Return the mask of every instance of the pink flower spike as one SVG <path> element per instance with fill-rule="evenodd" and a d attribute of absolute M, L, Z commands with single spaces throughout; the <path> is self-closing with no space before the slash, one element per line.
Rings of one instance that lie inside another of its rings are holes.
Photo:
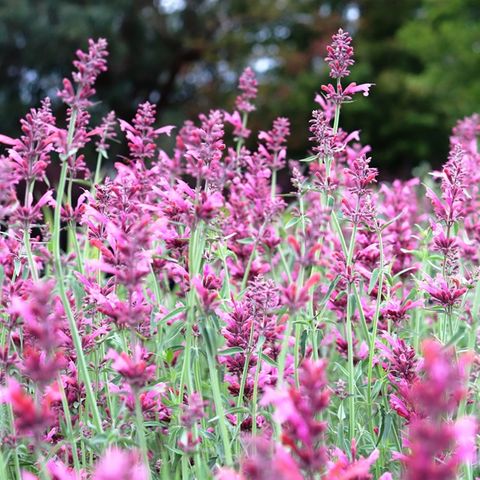
<path fill-rule="evenodd" d="M 242 93 L 237 97 L 236 102 L 236 108 L 241 112 L 245 113 L 249 113 L 255 110 L 255 106 L 250 102 L 256 99 L 258 89 L 258 85 L 254 71 L 249 67 L 247 67 L 242 74 L 239 79 L 239 83 L 238 87 Z"/>
<path fill-rule="evenodd" d="M 348 32 L 345 32 L 340 28 L 337 33 L 333 35 L 331 44 L 327 46 L 328 55 L 324 60 L 330 65 L 330 76 L 333 78 L 340 78 L 348 76 L 350 72 L 348 68 L 354 64 L 353 55 L 354 51 L 351 45 L 352 38 L 350 36 Z"/>

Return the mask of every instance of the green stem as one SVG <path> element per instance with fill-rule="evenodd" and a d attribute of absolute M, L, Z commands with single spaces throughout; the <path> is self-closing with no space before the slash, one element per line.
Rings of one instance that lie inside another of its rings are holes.
<path fill-rule="evenodd" d="M 39 278 L 36 265 L 34 260 L 32 251 L 31 246 L 31 239 L 29 229 L 28 227 L 25 228 L 24 237 L 24 241 L 27 257 L 27 259 L 32 278 L 35 282 L 38 281 Z"/>
<path fill-rule="evenodd" d="M 241 284 L 240 291 L 242 291 L 246 288 L 251 268 L 256 251 L 256 250 L 258 243 L 258 237 L 253 244 L 253 248 L 248 260 L 247 264 Z"/>
<path fill-rule="evenodd" d="M 15 448 L 13 450 L 14 468 L 17 480 L 21 480 L 22 478 L 18 453 L 18 445 L 15 445 Z M 14 420 L 14 416 L 11 404 L 9 404 L 8 407 L 9 416 L 11 427 L 11 431 L 15 439 L 18 439 Z"/>
<path fill-rule="evenodd" d="M 135 392 L 135 417 L 136 423 L 137 437 L 139 445 L 143 459 L 144 464 L 147 471 L 147 478 L 150 479 L 151 477 L 148 454 L 148 450 L 145 432 L 144 425 L 144 420 L 140 400 L 139 396 L 139 392 Z"/>
<path fill-rule="evenodd" d="M 33 281 L 38 281 L 39 278 L 36 265 L 34 261 L 31 245 L 30 225 L 25 227 L 24 236 L 24 242 L 27 256 L 27 260 L 32 277 Z M 35 181 L 27 181 L 25 188 L 25 202 L 24 200 L 25 207 L 27 207 L 29 198 L 31 196 L 33 196 L 34 185 Z"/>
<path fill-rule="evenodd" d="M 251 254 L 250 254 L 241 284 L 240 291 L 242 291 L 246 288 L 248 281 L 252 264 L 254 259 L 260 238 L 263 236 L 263 232 L 265 227 L 265 223 L 263 223 L 258 233 L 258 235 L 254 242 Z"/>
<path fill-rule="evenodd" d="M 349 438 L 351 442 L 355 437 L 356 418 L 355 405 L 356 388 L 355 387 L 354 355 L 353 348 L 353 328 L 352 324 L 353 308 L 353 303 L 352 286 L 350 282 L 348 286 L 347 299 L 346 326 L 346 332 L 348 351 L 347 355 L 348 367 L 348 391 L 349 395 L 348 399 L 349 411 Z M 357 229 L 357 225 L 354 224 L 349 246 L 348 255 L 346 259 L 346 265 L 347 271 L 352 267 L 354 246 Z"/>
<path fill-rule="evenodd" d="M 241 407 L 243 403 L 243 397 L 245 389 L 247 377 L 248 377 L 248 371 L 252 354 L 252 350 L 255 327 L 255 323 L 253 321 L 251 322 L 249 338 L 247 349 L 247 352 L 242 372 L 242 377 L 241 379 L 239 393 L 237 401 L 237 408 Z M 237 423 L 240 424 L 239 418 L 240 416 L 240 412 L 237 417 Z"/>
<path fill-rule="evenodd" d="M 61 231 L 61 214 L 62 200 L 64 195 L 68 165 L 67 161 L 64 157 L 62 163 L 60 177 L 57 189 L 53 231 L 53 253 L 56 272 L 57 286 L 62 303 L 65 311 L 77 356 L 77 361 L 80 375 L 85 385 L 86 396 L 93 419 L 94 424 L 98 432 L 103 432 L 101 418 L 89 375 L 87 365 L 80 336 L 75 319 L 66 290 L 66 279 L 63 270 L 61 255 L 60 235 Z M 71 117 L 69 131 L 69 138 L 73 137 L 73 129 L 76 115 L 74 110 Z M 71 145 L 69 140 L 66 145 Z"/>
<path fill-rule="evenodd" d="M 8 479 L 9 477 L 7 473 L 7 467 L 4 458 L 2 450 L 0 448 L 0 478 Z"/>
<path fill-rule="evenodd" d="M 384 275 L 383 271 L 384 267 L 384 258 L 383 245 L 382 232 L 378 230 L 378 237 L 380 257 L 378 284 L 378 290 L 375 311 L 372 322 L 372 331 L 369 344 L 369 352 L 367 376 L 367 409 L 369 417 L 370 431 L 373 438 L 375 437 L 373 417 L 372 389 L 373 369 L 373 364 L 377 332 L 380 309 L 382 291 L 383 287 Z"/>
<path fill-rule="evenodd" d="M 349 438 L 351 442 L 355 437 L 355 392 L 354 364 L 353 357 L 353 339 L 352 316 L 353 315 L 352 308 L 352 299 L 351 288 L 349 285 L 348 290 L 346 325 L 346 332 L 348 351 L 348 386 L 349 426 Z"/>
<path fill-rule="evenodd" d="M 244 143 L 244 138 L 239 136 L 237 144 L 236 153 L 237 157 L 239 156 L 241 149 Z M 242 123 L 243 129 L 245 129 L 248 121 L 248 113 L 244 112 L 242 116 Z"/>
<path fill-rule="evenodd" d="M 191 287 L 187 296 L 187 310 L 186 337 L 183 362 L 180 380 L 179 394 L 178 399 L 179 403 L 183 402 L 184 389 L 186 385 L 188 393 L 192 394 L 194 390 L 191 372 L 191 350 L 193 343 L 193 327 L 195 319 L 196 294 L 195 289 Z M 194 278 L 199 273 L 203 254 L 204 243 L 202 223 L 193 226 L 190 237 L 188 262 L 190 278 Z"/>
<path fill-rule="evenodd" d="M 75 470 L 76 477 L 80 479 L 80 472 L 81 468 L 80 465 L 75 437 L 73 430 L 72 421 L 71 417 L 68 403 L 60 374 L 57 381 L 61 397 L 62 405 L 64 411 L 66 427 L 67 431 L 67 437 L 71 444 L 73 461 Z"/>
<path fill-rule="evenodd" d="M 478 281 L 475 289 L 472 307 L 472 321 L 468 338 L 468 350 L 474 354 L 476 353 L 477 335 L 477 326 L 478 318 L 480 307 L 480 281 Z M 465 415 L 467 406 L 467 397 L 464 397 L 460 403 L 457 414 L 457 418 L 460 418 Z M 470 380 L 471 366 L 470 364 L 467 364 L 465 370 L 467 382 Z"/>
<path fill-rule="evenodd" d="M 259 377 L 261 369 L 261 347 L 263 344 L 263 342 L 259 343 L 257 358 L 257 363 L 255 373 L 254 382 L 254 386 L 252 398 L 252 436 L 255 437 L 257 432 L 257 414 L 258 392 L 258 387 Z"/>
<path fill-rule="evenodd" d="M 93 196 L 96 190 L 96 186 L 99 184 L 102 164 L 102 153 L 98 152 L 96 164 L 96 168 L 94 178 L 93 185 L 92 183 L 91 192 Z"/>
<path fill-rule="evenodd" d="M 272 170 L 271 185 L 271 196 L 272 200 L 275 198 L 276 194 L 277 173 L 277 172 L 276 168 Z"/>
<path fill-rule="evenodd" d="M 212 355 L 207 351 L 210 378 L 214 403 L 222 440 L 225 456 L 225 462 L 227 466 L 233 466 L 233 460 L 229 436 L 226 424 L 226 420 L 225 413 L 221 396 L 220 387 L 218 377 L 218 371 L 216 363 Z"/>
<path fill-rule="evenodd" d="M 84 274 L 83 262 L 82 255 L 78 241 L 77 235 L 76 226 L 75 222 L 69 222 L 68 228 L 76 256 L 76 262 L 78 271 L 82 274 Z"/>

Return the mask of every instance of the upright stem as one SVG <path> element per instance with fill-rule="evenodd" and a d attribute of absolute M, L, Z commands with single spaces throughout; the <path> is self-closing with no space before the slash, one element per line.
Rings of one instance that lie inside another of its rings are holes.
<path fill-rule="evenodd" d="M 239 137 L 237 144 L 236 154 L 239 155 L 242 147 L 244 143 L 244 139 L 243 137 Z M 248 113 L 244 112 L 242 116 L 242 123 L 243 129 L 245 129 L 248 121 Z"/>
<path fill-rule="evenodd" d="M 24 236 L 24 242 L 27 256 L 27 260 L 33 281 L 38 281 L 39 278 L 36 265 L 33 256 L 31 245 L 30 225 L 25 227 Z M 31 194 L 33 196 L 34 185 L 34 181 L 27 181 L 25 188 L 25 200 L 24 202 L 26 208 Z"/>
<path fill-rule="evenodd" d="M 20 467 L 20 463 L 18 453 L 18 449 L 16 445 L 13 450 L 14 468 L 17 480 L 21 480 L 22 476 Z M 11 404 L 9 404 L 8 407 L 9 416 L 11 428 L 12 433 L 14 438 L 18 439 L 15 423 L 13 411 Z"/>
<path fill-rule="evenodd" d="M 98 432 L 103 432 L 101 418 L 89 375 L 86 361 L 80 336 L 75 319 L 66 290 L 66 279 L 63 270 L 61 255 L 61 210 L 65 189 L 68 165 L 67 159 L 63 157 L 59 182 L 57 189 L 53 231 L 52 237 L 53 243 L 53 252 L 55 267 L 55 273 L 57 280 L 57 286 L 62 303 L 65 311 L 77 356 L 77 361 L 80 375 L 85 385 L 86 396 L 89 407 L 93 417 L 93 421 Z M 70 122 L 67 144 L 67 154 L 70 147 L 76 116 L 76 110 L 73 110 Z"/>
<path fill-rule="evenodd" d="M 220 387 L 218 377 L 218 371 L 216 363 L 214 360 L 213 355 L 207 349 L 208 365 L 213 397 L 215 406 L 216 414 L 218 418 L 218 423 L 220 428 L 220 432 L 224 449 L 225 457 L 225 462 L 227 466 L 233 466 L 233 459 L 229 436 L 226 424 L 226 420 L 225 413 L 221 396 Z"/>
<path fill-rule="evenodd" d="M 96 166 L 93 184 L 92 183 L 91 191 L 92 195 L 95 191 L 96 187 L 100 181 L 100 177 L 102 165 L 102 152 L 99 151 L 97 157 Z"/>
<path fill-rule="evenodd" d="M 242 279 L 240 290 L 242 291 L 246 288 L 248 281 L 252 265 L 260 239 L 263 235 L 265 224 L 266 223 L 263 223 L 253 244 L 252 252 L 251 253 L 248 260 L 247 265 L 245 269 L 244 275 Z"/>
<path fill-rule="evenodd" d="M 367 395 L 367 407 L 369 418 L 370 432 L 373 437 L 375 433 L 374 430 L 373 414 L 372 391 L 373 363 L 379 316 L 384 277 L 383 268 L 384 270 L 384 258 L 382 232 L 379 229 L 378 233 L 378 237 L 380 257 L 378 284 L 378 290 L 375 311 L 372 322 L 372 330 L 369 345 L 368 374 Z"/>
<path fill-rule="evenodd" d="M 353 301 L 354 297 L 352 293 L 351 284 L 349 281 L 347 296 L 346 329 L 348 353 L 348 391 L 349 395 L 348 399 L 349 411 L 349 437 L 351 442 L 355 437 L 355 428 L 356 424 L 355 419 L 355 382 L 353 344 L 353 328 L 352 324 L 353 308 Z M 357 225 L 354 224 L 350 241 L 348 253 L 346 260 L 346 264 L 347 272 L 352 267 L 354 246 L 356 237 Z"/>
<path fill-rule="evenodd" d="M 147 471 L 147 478 L 150 479 L 151 477 L 148 454 L 148 450 L 145 433 L 144 426 L 144 421 L 138 390 L 135 394 L 135 414 L 136 426 L 138 441 L 143 459 L 144 464 Z"/>
<path fill-rule="evenodd" d="M 277 174 L 277 170 L 276 169 L 272 169 L 271 186 L 271 196 L 272 200 L 275 198 L 276 194 Z"/>
<path fill-rule="evenodd" d="M 7 479 L 8 477 L 7 471 L 7 467 L 5 462 L 2 450 L 0 448 L 0 478 L 4 478 Z"/>
<path fill-rule="evenodd" d="M 32 278 L 34 281 L 38 281 L 39 278 L 31 247 L 31 239 L 29 229 L 30 228 L 26 226 L 24 234 L 24 241 L 27 258 L 28 263 Z"/>
<path fill-rule="evenodd" d="M 257 364 L 255 367 L 255 377 L 253 383 L 252 408 L 252 435 L 254 438 L 257 433 L 257 414 L 258 392 L 258 380 L 260 376 L 260 371 L 262 367 L 262 359 L 261 355 L 262 351 L 262 347 L 264 342 L 264 338 L 258 341 L 257 354 Z"/>
<path fill-rule="evenodd" d="M 61 397 L 62 405 L 65 417 L 65 421 L 67 430 L 67 437 L 71 444 L 73 461 L 76 475 L 77 479 L 80 478 L 80 465 L 75 437 L 73 430 L 72 421 L 71 417 L 68 403 L 63 385 L 63 383 L 60 375 L 59 374 L 57 382 L 59 389 Z"/>

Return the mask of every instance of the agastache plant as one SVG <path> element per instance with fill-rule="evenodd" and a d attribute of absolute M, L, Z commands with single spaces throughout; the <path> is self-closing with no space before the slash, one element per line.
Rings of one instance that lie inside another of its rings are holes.
<path fill-rule="evenodd" d="M 443 168 L 429 177 L 381 182 L 373 148 L 362 143 L 360 130 L 346 131 L 341 121 L 352 101 L 365 101 L 373 84 L 348 82 L 355 56 L 352 37 L 340 28 L 328 46 L 325 61 L 332 83 L 320 85 L 306 129 L 311 143 L 306 158 L 293 159 L 288 152 L 290 121 L 283 116 L 266 122 L 257 116 L 258 133 L 249 125 L 263 80 L 249 67 L 239 76 L 237 101 L 223 109 L 215 108 L 177 126 L 158 124 L 156 105 L 144 100 L 132 119 L 117 118 L 112 111 L 94 126 L 89 110 L 97 101 L 97 79 L 107 68 L 107 41 L 89 40 L 87 52 L 78 50 L 71 79 L 65 79 L 58 93 L 67 110 L 54 117 L 48 97 L 21 120 L 22 134 L 18 139 L 2 134 L 0 162 L 0 480 L 149 480 L 174 478 L 264 480 L 476 479 L 480 474 L 477 460 L 478 344 L 480 229 L 480 117 L 476 114 L 459 121 L 452 130 L 450 154 Z M 112 140 L 123 145 L 122 153 L 105 172 Z M 164 149 L 165 136 L 174 136 L 172 149 Z M 291 192 L 284 189 L 283 176 L 290 176 Z M 59 173 L 59 178 L 49 178 L 47 167 Z"/>

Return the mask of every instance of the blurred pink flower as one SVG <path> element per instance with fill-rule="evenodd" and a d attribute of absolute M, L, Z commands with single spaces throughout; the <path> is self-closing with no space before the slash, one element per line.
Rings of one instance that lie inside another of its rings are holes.
<path fill-rule="evenodd" d="M 135 451 L 131 451 L 121 450 L 117 448 L 109 448 L 104 454 L 97 464 L 92 475 L 92 480 L 147 480 L 148 476 L 147 472 L 147 468 L 141 461 L 140 455 Z"/>

